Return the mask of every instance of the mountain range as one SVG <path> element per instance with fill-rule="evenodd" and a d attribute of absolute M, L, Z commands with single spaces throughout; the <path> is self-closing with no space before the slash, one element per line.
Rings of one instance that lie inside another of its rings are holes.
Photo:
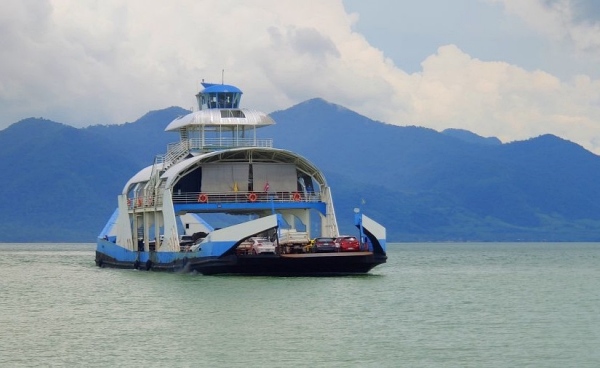
<path fill-rule="evenodd" d="M 504 143 L 493 137 L 482 137 L 464 130 L 450 129 L 441 132 L 417 126 L 398 126 L 372 120 L 343 107 L 317 98 L 270 114 L 277 124 L 258 130 L 260 137 L 272 137 L 275 146 L 300 153 L 323 171 L 331 187 L 341 232 L 352 233 L 352 210 L 356 207 L 387 227 L 389 242 L 416 241 L 600 241 L 600 157 L 574 143 L 553 135 L 544 135 L 527 140 Z M 178 140 L 178 135 L 163 130 L 171 120 L 190 111 L 178 107 L 148 112 L 135 122 L 116 125 L 100 125 L 78 128 L 39 118 L 24 119 L 0 131 L 0 158 L 4 162 L 5 182 L 0 197 L 0 242 L 93 242 L 116 206 L 116 197 L 130 177 L 153 162 L 155 155 L 165 153 L 167 144 Z"/>

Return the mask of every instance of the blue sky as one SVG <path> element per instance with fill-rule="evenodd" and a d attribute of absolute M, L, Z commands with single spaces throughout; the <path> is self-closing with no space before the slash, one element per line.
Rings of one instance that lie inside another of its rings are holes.
<path fill-rule="evenodd" d="M 148 111 L 173 106 L 191 108 L 201 79 L 219 82 L 225 69 L 225 81 L 243 89 L 245 106 L 269 112 L 288 108 L 309 98 L 320 97 L 387 124 L 424 126 L 434 129 L 461 128 L 508 142 L 550 133 L 575 142 L 596 153 L 600 153 L 600 11 L 600 2 L 589 0 L 435 0 L 410 1 L 390 0 L 257 0 L 249 1 L 221 0 L 124 1 L 111 0 L 5 0 L 0 3 L 0 43 L 4 52 L 0 64 L 0 130 L 26 117 L 42 117 L 78 127 L 94 124 L 117 124 L 135 120 Z"/>
<path fill-rule="evenodd" d="M 597 54 L 592 61 L 579 54 L 574 41 L 570 40 L 566 30 L 560 31 L 554 29 L 549 25 L 543 30 L 538 30 L 530 19 L 536 17 L 534 10 L 524 9 L 516 11 L 509 1 L 455 0 L 450 1 L 432 0 L 422 0 L 417 2 L 382 0 L 371 2 L 359 0 L 344 0 L 346 11 L 359 13 L 359 19 L 354 28 L 365 36 L 371 45 L 380 49 L 400 68 L 411 73 L 420 71 L 421 62 L 443 45 L 454 44 L 470 56 L 486 61 L 503 61 L 517 65 L 529 71 L 540 69 L 564 78 L 583 73 L 599 77 L 600 70 L 597 66 Z M 587 22 L 596 23 L 600 14 L 600 1 L 566 1 L 562 3 L 574 12 L 571 22 L 573 26 Z M 560 1 L 539 1 L 540 8 L 551 11 L 552 7 L 560 5 Z M 551 36 L 555 32 L 564 32 L 563 36 Z M 537 1 L 520 0 L 533 4 Z"/>

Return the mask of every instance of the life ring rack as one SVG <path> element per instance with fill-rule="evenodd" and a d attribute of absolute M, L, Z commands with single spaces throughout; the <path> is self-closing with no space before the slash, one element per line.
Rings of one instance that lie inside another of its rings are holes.
<path fill-rule="evenodd" d="M 249 201 L 252 202 L 256 202 L 257 198 L 257 197 L 256 193 L 250 193 L 248 196 Z"/>
<path fill-rule="evenodd" d="M 207 203 L 208 199 L 208 196 L 206 194 L 202 193 L 200 194 L 199 194 L 198 198 L 198 202 L 203 203 Z"/>

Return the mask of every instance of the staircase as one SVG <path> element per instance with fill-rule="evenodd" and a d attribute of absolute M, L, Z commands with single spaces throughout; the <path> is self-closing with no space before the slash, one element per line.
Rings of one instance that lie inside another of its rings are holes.
<path fill-rule="evenodd" d="M 163 155 L 158 155 L 155 157 L 149 182 L 146 186 L 146 190 L 145 194 L 146 198 L 156 199 L 158 195 L 156 185 L 161 174 L 174 164 L 189 154 L 188 139 L 179 142 L 170 144 L 168 145 L 167 154 Z"/>

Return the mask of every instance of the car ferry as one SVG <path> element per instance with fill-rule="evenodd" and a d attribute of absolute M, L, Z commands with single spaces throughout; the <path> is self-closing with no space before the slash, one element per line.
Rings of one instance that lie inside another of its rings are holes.
<path fill-rule="evenodd" d="M 330 189 L 322 172 L 312 163 L 302 156 L 290 151 L 273 147 L 272 139 L 259 138 L 257 130 L 275 123 L 269 115 L 252 109 L 240 108 L 242 91 L 233 85 L 203 83 L 203 88 L 197 95 L 198 109 L 169 123 L 164 131 L 179 133 L 179 141 L 168 145 L 166 153 L 156 156 L 153 163 L 136 173 L 125 185 L 117 200 L 117 208 L 98 237 L 95 260 L 97 266 L 145 270 L 195 272 L 204 274 L 279 275 L 338 275 L 367 273 L 374 267 L 386 262 L 386 229 L 355 208 L 354 221 L 359 247 L 350 251 L 316 252 L 310 239 L 321 237 L 336 238 L 340 236 Z M 256 251 L 256 238 L 273 244 L 270 251 Z"/>

